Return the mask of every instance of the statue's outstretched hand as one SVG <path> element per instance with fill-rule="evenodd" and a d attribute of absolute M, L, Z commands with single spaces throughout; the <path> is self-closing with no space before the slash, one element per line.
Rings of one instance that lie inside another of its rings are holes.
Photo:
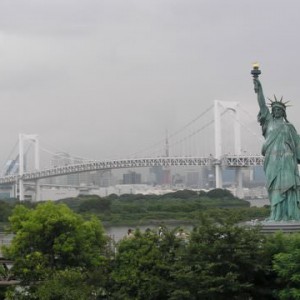
<path fill-rule="evenodd" d="M 262 90 L 262 87 L 260 82 L 259 79 L 255 78 L 253 79 L 254 85 L 254 89 L 255 93 L 257 93 Z"/>

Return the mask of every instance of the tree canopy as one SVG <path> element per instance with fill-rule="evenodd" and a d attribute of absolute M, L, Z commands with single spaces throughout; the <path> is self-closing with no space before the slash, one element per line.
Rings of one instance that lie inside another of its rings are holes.
<path fill-rule="evenodd" d="M 20 282 L 18 286 L 6 288 L 6 299 L 28 300 L 33 299 L 49 300 L 54 299 L 68 300 L 73 299 L 83 300 L 96 299 L 141 299 L 145 300 L 166 299 L 174 300 L 219 299 L 300 299 L 299 281 L 300 275 L 299 260 L 300 234 L 296 233 L 289 235 L 279 234 L 267 236 L 262 234 L 259 227 L 249 227 L 239 224 L 240 217 L 230 210 L 224 215 L 222 210 L 215 210 L 213 215 L 199 214 L 192 230 L 186 233 L 180 228 L 170 229 L 166 227 L 149 229 L 145 231 L 135 230 L 134 235 L 123 239 L 111 248 L 101 223 L 95 216 L 83 216 L 76 213 L 63 203 L 45 202 L 32 207 L 25 205 L 16 205 L 10 218 L 10 230 L 14 235 L 11 245 L 2 248 L 6 258 L 14 261 L 13 269 L 9 271 L 9 277 Z M 88 202 L 87 207 L 97 208 L 98 204 L 85 198 Z M 0 273 L 6 278 L 7 273 L 4 264 Z M 177 209 L 176 205 L 180 205 L 182 199 L 176 199 L 173 210 Z M 154 201 L 151 205 L 159 205 L 158 201 Z M 2 287 L 0 294 L 5 292 Z"/>
<path fill-rule="evenodd" d="M 84 220 L 80 215 L 76 214 L 63 204 L 56 204 L 52 202 L 40 203 L 35 209 L 26 208 L 22 205 L 16 206 L 10 220 L 11 225 L 10 229 L 14 236 L 10 246 L 4 247 L 3 251 L 6 257 L 14 261 L 13 271 L 24 286 L 32 287 L 32 283 L 39 281 L 51 280 L 56 283 L 55 278 L 59 275 L 63 278 L 67 278 L 70 274 L 74 277 L 76 272 L 80 269 L 81 276 L 87 270 L 91 271 L 100 268 L 104 265 L 105 259 L 104 253 L 107 242 L 103 227 L 97 218 L 92 217 L 88 220 Z M 75 270 L 65 274 L 68 269 Z"/>

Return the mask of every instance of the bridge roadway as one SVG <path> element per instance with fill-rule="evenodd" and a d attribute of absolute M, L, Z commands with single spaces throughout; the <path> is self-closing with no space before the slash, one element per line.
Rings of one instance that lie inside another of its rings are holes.
<path fill-rule="evenodd" d="M 263 157 L 259 155 L 242 156 L 232 155 L 225 155 L 219 160 L 218 160 L 211 156 L 206 158 L 200 157 L 169 157 L 147 158 L 126 159 L 102 161 L 92 161 L 80 164 L 68 165 L 58 167 L 35 171 L 24 173 L 22 176 L 18 175 L 11 175 L 0 177 L 0 184 L 12 184 L 18 182 L 21 178 L 24 181 L 36 180 L 51 177 L 66 175 L 70 174 L 100 170 L 105 170 L 126 168 L 149 167 L 160 166 L 164 167 L 177 166 L 208 166 L 221 165 L 225 167 L 246 167 L 263 165 Z"/>

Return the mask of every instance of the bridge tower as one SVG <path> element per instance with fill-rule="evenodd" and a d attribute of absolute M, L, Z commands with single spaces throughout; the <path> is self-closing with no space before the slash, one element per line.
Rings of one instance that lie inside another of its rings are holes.
<path fill-rule="evenodd" d="M 169 166 L 166 166 L 163 173 L 163 184 L 167 184 L 165 185 L 169 186 L 171 185 L 171 170 Z M 168 131 L 166 130 L 165 147 L 165 157 L 170 157 L 169 150 L 169 144 Z"/>
<path fill-rule="evenodd" d="M 214 109 L 215 131 L 215 153 L 216 163 L 215 168 L 216 188 L 222 188 L 223 183 L 222 182 L 221 157 L 222 159 L 222 145 L 221 122 L 221 112 L 225 110 L 231 110 L 234 114 L 234 120 L 233 118 L 234 126 L 234 155 L 241 155 L 241 133 L 239 119 L 240 118 L 239 111 L 239 102 L 234 102 L 214 100 Z M 237 197 L 243 197 L 242 181 L 242 177 L 241 168 L 236 168 L 237 192 Z"/>
<path fill-rule="evenodd" d="M 19 134 L 19 198 L 20 202 L 25 200 L 24 193 L 24 182 L 22 178 L 25 170 L 24 165 L 24 145 L 25 141 L 29 141 L 34 143 L 34 166 L 35 170 L 39 170 L 40 167 L 39 162 L 40 161 L 39 154 L 39 145 L 38 136 L 35 134 L 21 134 L 23 133 Z M 39 198 L 40 193 L 39 182 L 40 181 L 36 180 L 36 190 L 35 197 L 37 201 Z"/>

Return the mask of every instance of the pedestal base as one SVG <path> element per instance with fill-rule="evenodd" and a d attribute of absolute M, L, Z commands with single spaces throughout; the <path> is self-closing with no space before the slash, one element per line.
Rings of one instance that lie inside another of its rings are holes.
<path fill-rule="evenodd" d="M 250 222 L 246 222 L 247 227 L 248 226 L 258 226 L 261 228 L 261 232 L 263 233 L 270 234 L 280 231 L 284 233 L 293 233 L 300 232 L 300 221 L 288 221 L 290 222 L 284 221 L 252 221 Z"/>

